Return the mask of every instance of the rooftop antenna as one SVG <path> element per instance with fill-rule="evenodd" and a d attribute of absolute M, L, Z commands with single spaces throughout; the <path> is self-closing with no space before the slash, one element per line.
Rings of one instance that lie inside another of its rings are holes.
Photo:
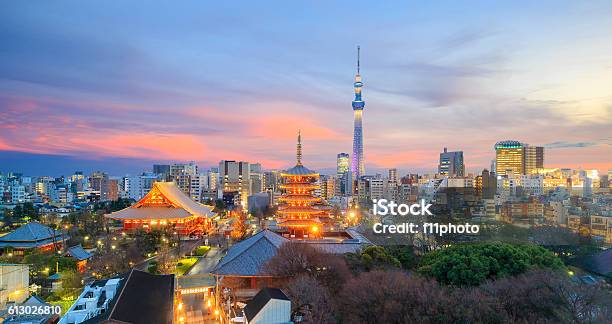
<path fill-rule="evenodd" d="M 361 73 L 360 72 L 360 47 L 358 44 L 357 49 L 358 53 L 357 60 L 357 74 Z"/>
<path fill-rule="evenodd" d="M 297 165 L 302 165 L 301 158 L 302 160 L 302 152 L 301 135 L 301 130 L 298 130 L 298 134 L 297 151 Z"/>

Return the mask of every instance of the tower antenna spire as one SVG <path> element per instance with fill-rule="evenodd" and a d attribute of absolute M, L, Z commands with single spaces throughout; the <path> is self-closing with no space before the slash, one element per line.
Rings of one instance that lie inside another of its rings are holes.
<path fill-rule="evenodd" d="M 357 57 L 357 74 L 360 74 L 360 47 L 358 44 L 357 49 L 358 54 Z"/>
<path fill-rule="evenodd" d="M 302 153 L 301 134 L 301 130 L 298 130 L 297 149 L 297 165 L 302 165 L 301 158 L 302 160 Z"/>

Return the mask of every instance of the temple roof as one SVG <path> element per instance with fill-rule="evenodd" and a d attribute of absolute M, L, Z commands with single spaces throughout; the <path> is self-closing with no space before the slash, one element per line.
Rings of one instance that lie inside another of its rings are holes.
<path fill-rule="evenodd" d="M 181 219 L 195 216 L 209 218 L 215 216 L 210 207 L 200 204 L 194 201 L 179 189 L 174 182 L 155 182 L 151 190 L 139 201 L 135 204 L 122 210 L 105 215 L 106 217 L 114 219 Z"/>
<path fill-rule="evenodd" d="M 0 237 L 0 247 L 6 247 L 8 246 L 18 248 L 33 248 L 53 243 L 54 239 L 58 243 L 65 239 L 69 239 L 68 235 L 62 235 L 62 232 L 54 230 L 49 227 L 36 222 L 30 222 L 20 227 L 4 236 Z"/>
<path fill-rule="evenodd" d="M 225 275 L 246 276 L 255 276 L 260 274 L 262 265 L 276 255 L 281 245 L 289 240 L 269 230 L 263 230 L 255 235 L 230 247 L 227 253 L 220 261 L 211 272 L 215 274 Z"/>
<path fill-rule="evenodd" d="M 312 170 L 311 170 L 300 164 L 297 165 L 281 173 L 281 175 L 318 175 L 318 173 Z"/>
<path fill-rule="evenodd" d="M 72 257 L 79 261 L 85 260 L 90 258 L 94 255 L 84 250 L 82 246 L 79 244 L 80 245 L 73 246 L 69 248 L 68 249 L 65 253 L 64 255 L 67 255 Z"/>
<path fill-rule="evenodd" d="M 305 227 L 316 226 L 322 223 L 321 222 L 317 217 L 313 218 L 305 219 L 287 219 L 281 220 L 277 222 L 277 226 L 284 227 Z"/>

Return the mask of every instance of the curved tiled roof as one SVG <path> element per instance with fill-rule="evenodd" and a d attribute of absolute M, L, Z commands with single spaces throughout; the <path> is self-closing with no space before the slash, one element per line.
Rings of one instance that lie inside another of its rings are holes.
<path fill-rule="evenodd" d="M 186 218 L 194 216 L 212 218 L 215 214 L 210 207 L 197 203 L 180 190 L 174 182 L 155 182 L 149 193 L 134 205 L 107 215 L 106 217 L 114 219 L 160 219 L 165 218 L 169 219 Z M 147 203 L 153 194 L 160 194 L 168 204 L 166 205 L 153 206 Z"/>
<path fill-rule="evenodd" d="M 213 274 L 243 276 L 254 276 L 260 274 L 261 268 L 265 262 L 276 255 L 277 251 L 281 245 L 289 240 L 269 230 L 263 230 L 255 235 L 232 246 L 212 271 Z"/>
<path fill-rule="evenodd" d="M 315 171 L 311 170 L 300 164 L 289 169 L 282 173 L 282 174 L 291 175 L 319 175 Z"/>
<path fill-rule="evenodd" d="M 64 255 L 69 255 L 76 259 L 80 261 L 88 259 L 94 255 L 84 250 L 82 246 L 79 244 L 80 245 L 73 246 L 69 248 L 68 249 L 65 253 Z"/>
<path fill-rule="evenodd" d="M 49 227 L 36 222 L 30 222 L 20 227 L 4 236 L 0 237 L 0 247 L 29 248 L 34 248 L 50 244 L 62 242 L 63 240 L 67 240 L 69 236 L 59 231 L 54 230 Z"/>
<path fill-rule="evenodd" d="M 186 210 L 182 208 L 167 207 L 143 206 L 144 207 L 132 208 L 127 208 L 123 210 L 109 214 L 108 217 L 115 219 L 155 219 L 153 220 L 162 219 L 182 219 L 194 216 Z"/>

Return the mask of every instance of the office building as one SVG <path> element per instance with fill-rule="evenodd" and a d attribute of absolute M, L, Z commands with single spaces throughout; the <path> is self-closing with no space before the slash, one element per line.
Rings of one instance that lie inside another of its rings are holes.
<path fill-rule="evenodd" d="M 170 165 L 154 164 L 153 167 L 153 173 L 156 174 L 160 175 L 164 175 L 164 176 L 170 173 Z"/>
<path fill-rule="evenodd" d="M 241 204 L 243 208 L 247 208 L 248 197 L 250 194 L 250 171 L 249 162 L 227 160 L 223 160 L 219 163 L 220 191 L 220 197 L 227 201 L 234 201 Z M 240 197 L 236 199 L 237 196 Z"/>
<path fill-rule="evenodd" d="M 497 175 L 519 175 L 524 174 L 524 153 L 525 145 L 517 141 L 511 140 L 506 141 L 502 141 L 495 144 L 496 157 L 495 162 L 495 171 Z"/>
<path fill-rule="evenodd" d="M 465 173 L 465 170 L 462 151 L 449 152 L 446 147 L 445 147 L 442 153 L 440 153 L 438 171 L 439 174 L 444 175 L 451 177 L 463 177 Z"/>
<path fill-rule="evenodd" d="M 337 174 L 336 172 L 337 179 L 337 183 L 335 195 L 340 196 L 346 196 L 351 194 L 352 177 L 350 173 L 350 158 L 348 153 L 339 153 L 337 156 Z"/>
<path fill-rule="evenodd" d="M 531 174 L 536 174 L 540 170 L 544 168 L 544 147 L 536 146 L 525 146 L 524 151 L 524 173 L 528 175 Z"/>

